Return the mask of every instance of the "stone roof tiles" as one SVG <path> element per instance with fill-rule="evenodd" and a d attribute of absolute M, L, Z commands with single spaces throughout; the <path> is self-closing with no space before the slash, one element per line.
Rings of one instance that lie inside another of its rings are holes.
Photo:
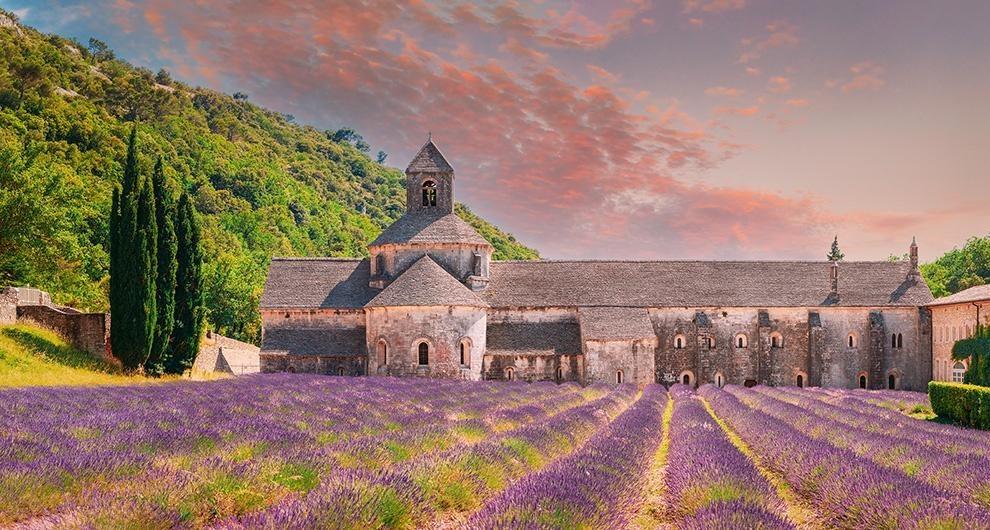
<path fill-rule="evenodd" d="M 559 354 L 570 355 L 582 353 L 579 323 L 575 321 L 559 322 L 489 322 L 487 327 L 486 344 L 486 353 L 496 355 L 554 355 Z"/>
<path fill-rule="evenodd" d="M 423 256 L 387 286 L 376 296 L 366 304 L 366 307 L 438 306 L 488 307 L 488 304 L 454 277 L 428 256 Z"/>
<path fill-rule="evenodd" d="M 944 305 L 984 301 L 990 301 L 990 285 L 980 285 L 943 297 L 936 299 L 928 304 L 929 306 Z"/>
<path fill-rule="evenodd" d="M 910 269 L 909 262 L 843 262 L 840 267 L 839 301 L 830 301 L 829 262 L 604 261 L 496 261 L 490 264 L 490 285 L 478 294 L 492 307 L 800 307 L 841 306 L 855 307 L 922 306 L 932 303 L 932 294 L 925 283 L 905 280 Z M 369 269 L 367 260 L 311 259 L 283 259 L 273 259 L 260 307 L 264 309 L 291 308 L 361 308 L 379 293 L 368 287 Z M 468 289 L 451 277 L 462 289 Z"/>
<path fill-rule="evenodd" d="M 263 294 L 259 303 L 260 309 L 299 308 L 361 308 L 377 294 L 369 288 L 370 268 L 368 260 L 324 258 L 274 258 L 271 262 Z"/>
<path fill-rule="evenodd" d="M 405 214 L 389 226 L 369 245 L 373 247 L 388 244 L 436 244 L 441 243 L 483 245 L 491 246 L 489 242 L 483 237 L 469 224 L 453 213 L 443 215 L 425 212 L 411 212 Z"/>
<path fill-rule="evenodd" d="M 283 353 L 291 355 L 361 355 L 367 353 L 366 338 L 366 330 L 364 326 L 357 326 L 350 328 L 285 328 L 277 327 L 266 330 L 262 342 L 261 350 L 267 353 Z"/>
<path fill-rule="evenodd" d="M 648 311 L 644 308 L 614 307 L 582 307 L 579 311 L 579 318 L 581 330 L 581 335 L 584 340 L 610 341 L 619 340 L 629 340 L 657 338 Z"/>
<path fill-rule="evenodd" d="M 492 307 L 572 307 L 595 306 L 659 307 L 813 307 L 826 305 L 830 291 L 829 262 L 641 261 L 497 261 L 490 264 L 490 285 L 482 294 Z M 925 282 L 912 282 L 905 280 L 911 267 L 909 262 L 844 262 L 841 266 L 839 285 L 840 301 L 827 305 L 848 306 L 920 306 L 931 302 L 932 296 Z"/>
<path fill-rule="evenodd" d="M 413 158 L 406 170 L 406 174 L 421 173 L 442 173 L 453 172 L 453 169 L 433 142 L 430 139 Z"/>

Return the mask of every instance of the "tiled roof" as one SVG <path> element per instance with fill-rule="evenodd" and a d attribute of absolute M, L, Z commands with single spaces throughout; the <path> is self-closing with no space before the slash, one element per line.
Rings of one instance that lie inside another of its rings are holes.
<path fill-rule="evenodd" d="M 444 215 L 424 212 L 411 212 L 405 214 L 384 230 L 369 246 L 375 246 L 387 244 L 419 243 L 423 244 L 452 243 L 490 245 L 472 226 L 453 213 Z"/>
<path fill-rule="evenodd" d="M 990 284 L 977 286 L 943 297 L 936 299 L 927 305 L 932 306 L 974 302 L 981 301 L 990 301 Z"/>
<path fill-rule="evenodd" d="M 648 311 L 644 308 L 612 307 L 584 307 L 579 310 L 579 316 L 582 339 L 587 340 L 629 340 L 649 338 L 657 338 Z"/>
<path fill-rule="evenodd" d="M 376 292 L 369 288 L 369 280 L 370 268 L 367 260 L 322 258 L 274 258 L 271 262 L 265 288 L 259 304 L 261 309 L 296 308 L 360 308 L 373 298 Z"/>
<path fill-rule="evenodd" d="M 429 140 L 414 157 L 407 168 L 405 173 L 439 173 L 452 172 L 453 169 L 433 142 Z"/>
<path fill-rule="evenodd" d="M 616 306 L 639 307 L 811 307 L 825 305 L 850 306 L 921 306 L 931 302 L 932 296 L 925 282 L 907 282 L 910 262 L 844 262 L 840 264 L 839 301 L 830 303 L 829 262 L 631 261 L 506 261 L 490 263 L 490 285 L 482 294 L 492 307 L 548 307 Z"/>
<path fill-rule="evenodd" d="M 753 262 L 679 261 L 640 262 L 620 261 L 497 261 L 490 264 L 490 285 L 478 294 L 492 307 L 736 307 L 901 306 L 925 306 L 934 300 L 926 283 L 905 281 L 911 266 L 908 262 L 844 262 L 840 264 L 839 301 L 830 301 L 829 262 Z M 293 308 L 361 308 L 379 293 L 368 287 L 368 261 L 328 259 L 273 259 L 261 304 L 262 309 Z M 450 276 L 450 280 L 473 296 L 466 288 Z"/>
<path fill-rule="evenodd" d="M 579 324 L 575 321 L 568 322 L 555 322 L 489 323 L 487 327 L 486 348 L 486 353 L 496 355 L 532 355 L 577 354 L 581 353 L 581 341 Z"/>
<path fill-rule="evenodd" d="M 265 353 L 285 353 L 291 355 L 358 355 L 367 353 L 366 338 L 366 331 L 364 326 L 358 326 L 351 328 L 284 328 L 278 327 L 266 330 L 262 342 L 261 351 Z"/>
<path fill-rule="evenodd" d="M 365 305 L 369 307 L 428 306 L 453 306 L 488 307 L 485 302 L 428 256 L 423 256 Z"/>

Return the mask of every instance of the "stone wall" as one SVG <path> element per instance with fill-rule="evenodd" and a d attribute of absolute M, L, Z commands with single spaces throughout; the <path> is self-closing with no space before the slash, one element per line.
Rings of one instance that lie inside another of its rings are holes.
<path fill-rule="evenodd" d="M 488 380 L 507 380 L 510 367 L 513 380 L 533 382 L 539 381 L 576 382 L 587 384 L 584 378 L 584 364 L 583 355 L 485 355 L 483 379 Z"/>
<path fill-rule="evenodd" d="M 367 346 L 370 353 L 368 367 L 369 373 L 381 375 L 401 375 L 431 377 L 447 377 L 480 380 L 486 343 L 486 311 L 482 308 L 454 307 L 405 307 L 383 308 L 367 308 Z M 429 356 L 427 365 L 419 365 L 419 344 L 428 343 Z M 460 365 L 460 345 L 463 340 L 467 346 L 468 365 Z M 381 357 L 379 344 L 384 345 L 386 354 Z"/>
<path fill-rule="evenodd" d="M 262 312 L 263 331 L 262 350 L 259 356 L 260 371 L 266 373 L 277 372 L 316 373 L 334 375 L 367 375 L 367 352 L 364 342 L 365 314 L 363 310 L 339 309 L 287 309 L 283 310 L 267 310 Z M 354 335 L 360 335 L 355 341 Z"/>
<path fill-rule="evenodd" d="M 490 246 L 480 245 L 440 244 L 422 245 L 411 244 L 407 245 L 398 245 L 390 244 L 376 247 L 377 253 L 371 256 L 372 270 L 373 277 L 378 275 L 377 266 L 377 257 L 380 253 L 384 258 L 385 269 L 388 277 L 395 278 L 425 255 L 429 256 L 457 279 L 464 281 L 474 273 L 474 254 L 480 254 L 482 258 L 480 276 L 487 277 L 492 250 Z"/>
<path fill-rule="evenodd" d="M 952 370 L 955 363 L 951 357 L 951 350 L 956 341 L 973 336 L 977 322 L 977 313 L 979 307 L 979 314 L 982 325 L 990 326 L 990 300 L 974 303 L 968 302 L 957 304 L 933 306 L 930 308 L 932 331 L 932 343 L 934 368 L 933 379 L 943 381 L 952 381 Z M 968 367 L 968 362 L 962 362 L 963 366 Z"/>
<path fill-rule="evenodd" d="M 11 325 L 17 322 L 17 292 L 12 288 L 5 288 L 0 291 L 0 325 Z"/>
<path fill-rule="evenodd" d="M 84 313 L 43 305 L 22 305 L 17 308 L 17 320 L 26 320 L 34 322 L 59 334 L 75 347 L 79 349 L 104 358 L 110 359 L 109 350 L 109 334 L 110 322 L 109 315 L 102 313 Z"/>
<path fill-rule="evenodd" d="M 614 384 L 620 382 L 618 376 L 621 371 L 621 382 L 643 385 L 655 382 L 655 360 L 658 342 L 656 338 L 621 341 L 584 340 L 584 354 L 586 366 L 584 384 L 599 383 Z"/>
<path fill-rule="evenodd" d="M 896 388 L 923 390 L 930 373 L 929 327 L 924 313 L 915 308 L 894 308 L 877 311 L 882 328 L 871 331 L 871 308 L 716 308 L 651 309 L 650 313 L 659 341 L 656 357 L 656 377 L 659 382 L 681 381 L 688 374 L 692 384 L 716 383 L 719 375 L 729 384 L 797 385 L 799 381 L 805 385 L 857 388 L 860 374 L 867 373 L 869 388 L 887 388 L 889 375 L 894 375 Z M 902 347 L 891 347 L 890 337 L 891 333 L 902 335 Z M 741 335 L 745 344 L 741 348 L 737 340 Z M 682 339 L 682 347 L 675 346 L 678 338 Z M 853 335 L 853 347 L 847 342 Z"/>

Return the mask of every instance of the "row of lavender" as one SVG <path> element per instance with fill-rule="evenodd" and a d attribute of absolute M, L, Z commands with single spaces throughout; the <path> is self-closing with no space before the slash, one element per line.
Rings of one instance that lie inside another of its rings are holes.
<path fill-rule="evenodd" d="M 540 421 L 498 434 L 472 446 L 460 446 L 421 456 L 377 473 L 369 473 L 365 470 L 329 470 L 320 486 L 303 497 L 288 498 L 266 510 L 224 522 L 222 526 L 228 528 L 289 528 L 342 527 L 355 528 L 440 526 L 457 522 L 509 485 L 532 472 L 570 454 L 636 400 L 637 392 L 632 385 L 621 385 L 599 399 L 571 408 Z M 313 466 L 326 460 L 319 455 L 312 455 Z"/>
<path fill-rule="evenodd" d="M 316 486 L 321 472 L 302 458 L 320 452 L 327 467 L 371 468 L 406 459 L 409 452 L 459 444 L 470 445 L 494 433 L 516 428 L 603 394 L 603 389 L 581 389 L 575 385 L 477 384 L 453 381 L 416 381 L 372 378 L 348 379 L 284 375 L 210 383 L 190 383 L 135 387 L 11 390 L 0 394 L 0 415 L 5 425 L 0 442 L 0 524 L 40 516 L 88 520 L 126 513 L 170 523 L 203 524 L 222 516 L 255 510 Z"/>
<path fill-rule="evenodd" d="M 851 415 L 843 415 L 846 421 L 830 419 L 824 407 L 820 408 L 806 397 L 815 394 L 804 390 L 747 389 L 733 386 L 723 390 L 708 386 L 698 392 L 757 455 L 760 462 L 779 476 L 821 519 L 818 524 L 835 528 L 990 528 L 990 513 L 971 492 L 967 494 L 953 490 L 951 476 L 937 477 L 936 473 L 919 474 L 928 460 L 940 458 L 935 450 L 919 451 L 920 444 L 900 443 L 896 437 L 873 433 L 855 425 Z M 807 409 L 773 398 L 769 394 L 799 396 Z M 900 454 L 906 450 L 912 452 L 916 469 L 900 465 Z M 861 414 L 885 414 L 889 412 L 874 407 L 860 410 Z M 940 460 L 943 464 L 953 462 L 951 458 Z M 952 472 L 963 467 L 957 465 L 950 468 Z M 953 459 L 965 459 L 965 455 L 956 455 Z M 836 396 L 822 392 L 821 396 Z"/>

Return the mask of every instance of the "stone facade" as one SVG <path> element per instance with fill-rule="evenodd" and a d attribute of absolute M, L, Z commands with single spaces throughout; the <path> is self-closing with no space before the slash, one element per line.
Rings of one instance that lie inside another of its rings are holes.
<path fill-rule="evenodd" d="M 929 306 L 931 317 L 933 360 L 934 365 L 932 379 L 942 381 L 960 381 L 968 366 L 968 361 L 954 361 L 951 354 L 953 345 L 959 340 L 972 337 L 978 324 L 984 326 L 990 326 L 990 284 L 971 288 L 955 294 L 935 300 Z"/>
<path fill-rule="evenodd" d="M 932 374 L 931 316 L 925 307 L 933 298 L 918 273 L 917 246 L 911 245 L 909 262 L 762 262 L 492 261 L 493 247 L 452 212 L 454 172 L 433 143 L 428 141 L 407 169 L 407 213 L 369 245 L 370 259 L 273 259 L 261 305 L 263 323 L 262 370 L 503 380 L 509 379 L 643 384 L 658 382 L 924 389 Z"/>
<path fill-rule="evenodd" d="M 11 324 L 21 321 L 29 321 L 51 330 L 63 337 L 76 348 L 107 359 L 112 359 L 109 350 L 109 340 L 110 318 L 106 313 L 84 313 L 69 307 L 57 306 L 53 304 L 48 293 L 37 289 L 8 287 L 0 291 L 0 324 Z"/>

